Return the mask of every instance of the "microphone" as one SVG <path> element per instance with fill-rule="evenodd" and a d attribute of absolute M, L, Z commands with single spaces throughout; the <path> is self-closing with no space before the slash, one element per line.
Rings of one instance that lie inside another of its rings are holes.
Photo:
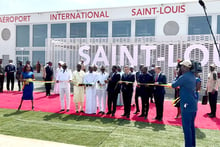
<path fill-rule="evenodd" d="M 205 2 L 204 4 L 203 0 L 199 0 L 199 4 L 205 9 L 206 9 Z"/>

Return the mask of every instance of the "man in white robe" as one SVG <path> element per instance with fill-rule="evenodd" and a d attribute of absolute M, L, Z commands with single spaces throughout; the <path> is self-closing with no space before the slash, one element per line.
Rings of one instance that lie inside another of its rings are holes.
<path fill-rule="evenodd" d="M 70 109 L 70 83 L 72 80 L 72 75 L 71 70 L 67 69 L 67 66 L 65 62 L 62 66 L 63 70 L 58 73 L 57 77 L 56 82 L 59 83 L 60 94 L 61 108 L 60 112 L 66 111 L 65 110 L 64 99 L 64 95 L 66 95 L 66 103 L 67 113 Z"/>
<path fill-rule="evenodd" d="M 77 64 L 77 70 L 73 72 L 73 80 L 72 78 L 74 86 L 73 89 L 74 92 L 72 93 L 74 94 L 73 98 L 75 105 L 76 113 L 80 112 L 79 111 L 83 113 L 84 113 L 83 109 L 84 99 L 84 90 L 83 79 L 85 75 L 85 72 L 82 70 L 80 69 L 82 68 L 81 65 L 82 64 Z"/>
<path fill-rule="evenodd" d="M 86 108 L 85 113 L 90 114 L 96 114 L 97 110 L 96 97 L 96 88 L 97 76 L 94 72 L 93 74 L 93 67 L 91 66 L 89 66 L 89 71 L 84 77 L 84 83 L 86 86 Z"/>

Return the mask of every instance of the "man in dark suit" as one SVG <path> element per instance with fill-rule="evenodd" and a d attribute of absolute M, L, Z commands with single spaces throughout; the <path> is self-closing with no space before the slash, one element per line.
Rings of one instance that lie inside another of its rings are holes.
<path fill-rule="evenodd" d="M 112 116 L 115 116 L 116 108 L 117 97 L 119 92 L 120 92 L 120 84 L 117 83 L 120 81 L 120 75 L 121 74 L 117 73 L 117 66 L 114 65 L 112 68 L 112 71 L 109 76 L 108 81 L 108 85 L 107 89 L 108 95 L 108 110 L 107 114 L 112 114 Z M 113 103 L 113 110 L 111 110 L 112 106 Z"/>
<path fill-rule="evenodd" d="M 9 91 L 10 90 L 9 86 L 10 88 L 10 82 L 11 84 L 11 91 L 13 91 L 14 87 L 14 81 L 15 77 L 14 74 L 16 71 L 15 65 L 13 64 L 13 60 L 9 60 L 9 64 L 5 67 L 5 71 L 7 74 L 7 90 Z"/>
<path fill-rule="evenodd" d="M 159 85 L 154 87 L 154 94 L 156 109 L 156 115 L 155 120 L 157 120 L 162 121 L 163 115 L 163 106 L 164 102 L 165 88 L 162 86 L 158 86 L 161 84 L 165 84 L 167 83 L 166 76 L 161 72 L 161 68 L 160 66 L 156 66 L 155 69 L 155 75 L 154 80 L 156 85 Z"/>
<path fill-rule="evenodd" d="M 4 76 L 5 73 L 4 68 L 2 63 L 2 59 L 0 59 L 0 92 L 3 92 Z"/>
<path fill-rule="evenodd" d="M 136 112 L 133 113 L 136 114 L 140 112 L 139 106 L 138 99 L 140 95 L 140 91 L 139 93 L 140 89 L 140 87 L 138 86 L 136 86 L 135 94 L 135 98 Z M 144 65 L 142 63 L 139 67 L 139 71 L 137 72 L 136 73 L 136 78 L 135 76 L 136 79 L 137 84 L 139 81 L 139 76 L 141 75 L 141 71 Z"/>
<path fill-rule="evenodd" d="M 121 116 L 126 116 L 128 118 L 130 117 L 131 103 L 132 96 L 133 92 L 133 84 L 135 80 L 135 76 L 130 71 L 129 66 L 125 66 L 124 69 L 124 75 L 123 73 L 122 78 L 120 82 L 119 83 L 121 84 L 121 88 L 123 100 L 124 106 L 124 114 Z"/>
<path fill-rule="evenodd" d="M 153 76 L 148 72 L 146 71 L 148 71 L 147 67 L 143 67 L 142 69 L 142 73 L 139 77 L 139 81 L 138 85 L 140 88 L 140 94 L 142 102 L 142 112 L 140 116 L 138 117 L 145 117 L 145 119 L 147 119 L 149 108 L 149 98 L 151 94 L 151 86 L 145 85 L 148 84 L 153 83 L 154 81 Z"/>
<path fill-rule="evenodd" d="M 53 79 L 53 73 L 52 62 L 48 62 L 45 68 L 45 72 L 44 79 L 46 81 L 52 81 Z M 46 92 L 46 96 L 50 96 L 51 94 L 50 93 L 51 87 L 51 83 L 45 83 Z"/>

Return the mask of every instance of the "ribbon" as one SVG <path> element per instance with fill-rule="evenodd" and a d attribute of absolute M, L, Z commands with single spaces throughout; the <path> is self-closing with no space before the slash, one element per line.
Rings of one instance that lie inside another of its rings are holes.
<path fill-rule="evenodd" d="M 176 98 L 174 101 L 173 99 L 172 105 L 175 106 L 180 102 L 180 97 Z"/>

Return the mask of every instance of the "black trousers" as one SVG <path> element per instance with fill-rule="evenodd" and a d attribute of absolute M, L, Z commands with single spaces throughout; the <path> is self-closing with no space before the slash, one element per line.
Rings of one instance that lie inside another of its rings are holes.
<path fill-rule="evenodd" d="M 8 91 L 10 90 L 10 82 L 11 84 L 11 91 L 13 91 L 14 87 L 14 81 L 15 77 L 14 76 L 14 72 L 9 72 L 11 73 L 7 73 L 7 82 L 6 86 Z"/>
<path fill-rule="evenodd" d="M 216 107 L 217 103 L 218 91 L 216 91 L 213 95 L 210 91 L 208 94 L 209 98 L 209 102 L 211 110 L 211 114 L 215 116 L 216 116 Z"/>
<path fill-rule="evenodd" d="M 132 93 L 132 91 L 126 91 L 122 92 L 123 101 L 124 105 L 124 114 L 126 115 L 130 115 L 131 107 Z"/>
<path fill-rule="evenodd" d="M 21 83 L 22 83 L 19 79 L 18 82 L 18 86 L 20 92 L 21 90 Z"/>
<path fill-rule="evenodd" d="M 51 84 L 52 83 L 45 83 L 46 95 L 48 95 L 49 94 L 50 96 Z M 45 79 L 45 81 L 46 81 L 46 80 Z M 49 80 L 48 79 L 48 81 L 49 81 Z"/>
<path fill-rule="evenodd" d="M 118 94 L 117 92 L 108 92 L 108 112 L 111 112 L 113 115 L 116 111 L 116 106 Z M 113 110 L 111 109 L 112 107 L 113 104 Z"/>
<path fill-rule="evenodd" d="M 139 103 L 138 99 L 141 95 L 140 94 L 140 89 L 136 88 L 135 95 L 135 99 L 136 111 L 140 111 L 139 107 Z"/>
<path fill-rule="evenodd" d="M 154 93 L 154 96 L 156 108 L 156 119 L 162 119 L 163 117 L 163 112 L 164 98 L 164 94 L 162 94 Z"/>
<path fill-rule="evenodd" d="M 142 105 L 142 111 L 141 115 L 143 115 L 147 117 L 148 116 L 149 106 L 149 95 L 145 94 L 143 95 L 141 95 Z"/>
<path fill-rule="evenodd" d="M 3 92 L 3 88 L 4 80 L 4 75 L 0 75 L 0 92 Z"/>

